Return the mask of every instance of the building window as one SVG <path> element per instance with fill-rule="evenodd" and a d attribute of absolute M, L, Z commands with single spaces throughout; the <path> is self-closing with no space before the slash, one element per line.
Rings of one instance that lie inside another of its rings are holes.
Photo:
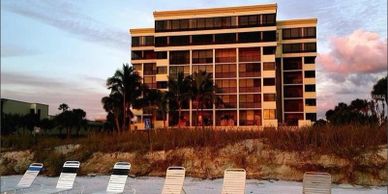
<path fill-rule="evenodd" d="M 284 100 L 284 104 L 285 112 L 303 112 L 303 100 L 301 99 L 294 99 L 292 100 Z"/>
<path fill-rule="evenodd" d="M 251 27 L 260 26 L 260 15 L 250 15 L 246 16 L 240 16 L 238 17 L 239 21 L 239 27 Z"/>
<path fill-rule="evenodd" d="M 168 88 L 168 84 L 167 81 L 159 81 L 161 82 L 157 82 L 157 89 L 167 89 Z"/>
<path fill-rule="evenodd" d="M 142 71 L 142 64 L 133 64 L 133 68 L 138 71 Z"/>
<path fill-rule="evenodd" d="M 167 59 L 167 52 L 163 51 L 165 52 L 156 52 L 156 58 L 159 59 Z"/>
<path fill-rule="evenodd" d="M 263 37 L 262 40 L 265 41 L 276 41 L 276 31 L 263 31 L 262 33 Z"/>
<path fill-rule="evenodd" d="M 304 34 L 304 38 L 316 38 L 316 27 L 307 27 L 303 29 Z"/>
<path fill-rule="evenodd" d="M 243 33 L 238 33 L 238 39 L 240 43 L 259 42 L 261 41 L 261 33 L 259 32 L 245 32 Z"/>
<path fill-rule="evenodd" d="M 167 67 L 157 67 L 157 74 L 167 74 Z"/>
<path fill-rule="evenodd" d="M 213 65 L 193 65 L 192 68 L 192 72 L 194 73 L 202 71 L 202 72 L 206 72 L 212 74 L 213 72 Z"/>
<path fill-rule="evenodd" d="M 156 59 L 156 53 L 152 50 L 146 50 L 148 51 L 144 51 L 144 58 L 142 59 Z"/>
<path fill-rule="evenodd" d="M 263 85 L 266 86 L 274 86 L 275 84 L 275 78 L 264 78 L 263 81 Z"/>
<path fill-rule="evenodd" d="M 157 73 L 156 64 L 154 63 L 145 63 L 144 66 L 144 70 L 143 74 L 146 75 L 155 75 Z"/>
<path fill-rule="evenodd" d="M 287 29 L 283 29 L 282 32 L 282 39 L 286 40 L 289 39 L 297 39 L 302 38 L 302 28 L 289 28 Z"/>
<path fill-rule="evenodd" d="M 212 63 L 213 61 L 213 51 L 211 50 L 193 50 L 192 53 L 192 62 L 193 64 L 204 63 Z"/>
<path fill-rule="evenodd" d="M 285 113 L 285 122 L 286 122 L 288 126 L 298 126 L 298 120 L 303 120 L 303 113 Z"/>
<path fill-rule="evenodd" d="M 311 57 L 304 57 L 304 63 L 307 64 L 315 64 L 315 58 L 317 57 L 313 56 Z"/>
<path fill-rule="evenodd" d="M 216 58 L 215 61 L 216 63 L 231 62 L 236 62 L 236 49 L 217 49 L 216 51 L 215 49 L 215 54 Z"/>
<path fill-rule="evenodd" d="M 236 25 L 236 16 L 231 16 L 233 17 L 226 17 L 206 18 L 184 19 L 173 20 L 155 21 L 155 32 L 177 31 L 193 30 L 212 29 L 217 29 L 235 27 Z"/>
<path fill-rule="evenodd" d="M 179 73 L 184 73 L 185 76 L 188 76 L 190 73 L 190 67 L 188 66 L 173 66 L 169 67 L 169 76 L 172 78 L 176 77 Z"/>
<path fill-rule="evenodd" d="M 192 38 L 192 44 L 195 45 L 211 44 L 213 43 L 213 35 L 193 35 Z"/>
<path fill-rule="evenodd" d="M 168 40 L 167 42 L 168 37 L 155 37 L 155 46 L 159 47 L 160 46 L 167 46 L 168 44 Z"/>
<path fill-rule="evenodd" d="M 261 108 L 261 95 L 259 94 L 242 94 L 244 95 L 240 95 L 239 100 L 239 107 L 242 108 Z"/>
<path fill-rule="evenodd" d="M 295 72 L 284 72 L 284 84 L 302 84 L 303 82 L 302 71 L 299 71 Z"/>
<path fill-rule="evenodd" d="M 239 82 L 239 91 L 240 93 L 251 92 L 261 92 L 261 80 L 259 79 L 240 79 Z"/>
<path fill-rule="evenodd" d="M 219 96 L 222 101 L 222 103 L 217 104 L 217 107 L 215 108 L 236 108 L 237 106 L 237 95 L 219 95 Z M 217 117 L 221 117 L 218 115 L 217 113 Z"/>
<path fill-rule="evenodd" d="M 237 91 L 237 83 L 235 79 L 231 80 L 227 79 L 229 80 L 216 80 L 216 85 L 221 89 L 220 93 L 236 93 Z"/>
<path fill-rule="evenodd" d="M 301 85 L 296 85 L 294 86 L 284 86 L 284 97 L 288 98 L 303 97 L 303 86 Z"/>
<path fill-rule="evenodd" d="M 263 116 L 265 120 L 271 120 L 276 119 L 276 110 L 274 109 L 264 109 L 263 112 Z"/>
<path fill-rule="evenodd" d="M 264 101 L 276 101 L 276 94 L 265 94 L 263 95 Z"/>
<path fill-rule="evenodd" d="M 216 125 L 219 126 L 233 126 L 237 125 L 237 111 L 227 110 L 228 111 L 222 110 L 224 111 L 216 111 L 216 116 L 217 114 L 216 121 Z"/>
<path fill-rule="evenodd" d="M 276 53 L 276 47 L 263 47 L 263 55 L 272 55 Z"/>
<path fill-rule="evenodd" d="M 239 122 L 240 126 L 261 126 L 261 110 L 240 110 L 240 118 Z"/>
<path fill-rule="evenodd" d="M 213 112 L 211 111 L 201 111 L 197 113 L 198 112 L 194 111 L 191 113 L 193 114 L 192 121 L 192 125 L 195 126 L 209 126 L 213 125 Z"/>
<path fill-rule="evenodd" d="M 229 33 L 225 34 L 216 34 L 215 37 L 215 42 L 216 44 L 220 44 L 235 43 L 236 41 L 236 34 L 234 33 Z"/>
<path fill-rule="evenodd" d="M 310 120 L 314 122 L 317 120 L 317 114 L 315 113 L 306 113 L 306 120 Z"/>
<path fill-rule="evenodd" d="M 143 81 L 144 79 L 144 84 L 146 84 L 149 88 L 154 89 L 158 88 L 156 86 L 156 76 L 144 76 Z"/>
<path fill-rule="evenodd" d="M 143 37 L 144 39 L 143 47 L 144 46 L 153 46 L 154 44 L 154 37 L 152 36 L 147 36 Z"/>
<path fill-rule="evenodd" d="M 261 57 L 260 52 L 260 47 L 256 47 L 258 48 L 239 48 L 239 61 L 242 62 L 253 62 L 260 61 Z"/>
<path fill-rule="evenodd" d="M 132 41 L 131 42 L 133 47 L 138 46 L 140 46 L 140 37 L 132 37 Z"/>
<path fill-rule="evenodd" d="M 160 32 L 167 31 L 167 21 L 155 21 L 155 30 L 156 32 Z"/>
<path fill-rule="evenodd" d="M 293 53 L 302 52 L 302 45 L 301 43 L 297 43 L 295 44 L 285 44 L 281 45 L 283 46 L 283 53 Z"/>
<path fill-rule="evenodd" d="M 205 18 L 205 28 L 208 29 L 213 29 L 214 27 L 214 18 Z"/>
<path fill-rule="evenodd" d="M 310 106 L 316 106 L 316 99 L 305 99 L 305 105 Z"/>
<path fill-rule="evenodd" d="M 316 43 L 315 42 L 313 43 L 304 43 L 304 52 L 316 52 Z"/>
<path fill-rule="evenodd" d="M 293 70 L 302 69 L 302 58 L 300 57 L 294 57 L 290 58 L 283 58 L 283 69 L 286 70 Z"/>
<path fill-rule="evenodd" d="M 263 65 L 263 70 L 275 70 L 275 62 L 264 62 Z"/>
<path fill-rule="evenodd" d="M 190 54 L 189 51 L 170 51 L 170 63 L 171 65 L 178 64 L 189 64 L 190 62 L 190 56 L 189 58 Z"/>
<path fill-rule="evenodd" d="M 215 77 L 218 78 L 227 78 L 236 77 L 236 64 L 216 64 L 215 67 Z"/>
<path fill-rule="evenodd" d="M 305 91 L 308 92 L 315 92 L 315 85 L 305 85 Z"/>
<path fill-rule="evenodd" d="M 262 25 L 265 26 L 272 26 L 276 25 L 276 14 L 263 14 L 262 17 Z"/>
<path fill-rule="evenodd" d="M 314 70 L 312 71 L 305 71 L 304 74 L 305 78 L 315 78 L 315 71 Z"/>
<path fill-rule="evenodd" d="M 259 63 L 242 63 L 244 64 L 239 64 L 239 76 L 242 77 L 260 77 L 261 75 L 261 64 Z"/>
<path fill-rule="evenodd" d="M 170 40 L 169 43 L 170 46 L 178 46 L 189 45 L 190 43 L 190 36 L 170 36 L 169 39 Z"/>
<path fill-rule="evenodd" d="M 142 51 L 132 51 L 131 54 L 131 59 L 134 60 L 142 59 Z"/>
<path fill-rule="evenodd" d="M 180 20 L 180 28 L 178 29 L 183 30 L 188 30 L 189 28 L 189 19 L 184 19 Z"/>

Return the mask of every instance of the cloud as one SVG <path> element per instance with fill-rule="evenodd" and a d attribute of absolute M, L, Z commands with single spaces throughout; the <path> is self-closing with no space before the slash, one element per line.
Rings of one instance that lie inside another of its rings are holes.
<path fill-rule="evenodd" d="M 82 82 L 88 79 L 83 77 L 78 80 L 73 78 L 72 81 L 50 77 L 44 77 L 28 74 L 9 72 L 2 72 L 1 77 L 2 86 L 1 89 L 2 97 L 19 100 L 30 102 L 37 102 L 47 104 L 49 105 L 49 111 L 52 116 L 58 113 L 57 107 L 62 103 L 67 103 L 72 108 L 80 108 L 86 111 L 88 119 L 99 119 L 104 118 L 106 114 L 101 105 L 101 97 L 108 95 L 108 90 L 105 94 L 102 90 L 98 90 L 91 84 L 86 84 Z"/>
<path fill-rule="evenodd" d="M 84 14 L 72 3 L 68 1 L 62 1 L 58 0 L 54 1 L 48 0 L 34 1 L 20 0 L 18 1 L 8 1 L 3 4 L 2 5 L 4 9 L 20 15 L 35 19 L 46 24 L 66 32 L 77 35 L 81 39 L 92 42 L 98 42 L 115 48 L 126 49 L 129 44 L 129 39 L 126 31 L 119 30 L 107 24 L 98 21 Z"/>
<path fill-rule="evenodd" d="M 387 69 L 387 39 L 383 39 L 378 33 L 370 32 L 360 29 L 358 29 L 348 36 L 332 37 L 330 41 L 330 45 L 331 51 L 327 53 L 321 53 L 317 58 L 317 62 L 325 71 L 329 72 L 338 73 L 346 76 L 353 73 L 378 73 Z"/>
<path fill-rule="evenodd" d="M 318 117 L 323 118 L 327 110 L 332 108 L 340 102 L 348 103 L 357 98 L 370 99 L 370 93 L 374 84 L 380 79 L 387 75 L 387 38 L 381 37 L 378 33 L 370 32 L 361 29 L 357 29 L 350 34 L 345 36 L 338 36 L 332 37 L 329 41 L 329 51 L 325 53 L 320 53 L 316 60 L 317 66 L 317 95 Z"/>

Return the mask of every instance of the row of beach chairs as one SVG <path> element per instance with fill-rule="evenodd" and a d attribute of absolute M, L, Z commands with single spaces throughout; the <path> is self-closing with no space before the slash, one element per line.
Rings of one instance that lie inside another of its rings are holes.
<path fill-rule="evenodd" d="M 62 193 L 66 193 L 72 189 L 80 165 L 80 161 L 66 161 L 63 166 L 63 168 L 55 188 L 46 189 L 42 189 L 38 191 L 28 192 L 22 192 L 30 188 L 39 173 L 43 168 L 43 164 L 39 163 L 32 163 L 16 186 L 11 188 L 5 188 L 1 187 L 1 193 L 39 193 L 43 194 Z M 303 194 L 331 194 L 331 178 L 330 174 L 321 172 L 305 172 L 303 180 Z M 226 169 L 224 172 L 224 177 L 222 190 L 221 194 L 241 194 L 245 193 L 246 170 L 242 169 Z M 128 175 L 131 168 L 131 164 L 127 162 L 117 162 L 114 166 L 108 184 L 106 191 L 102 191 L 101 193 L 123 193 L 124 191 Z M 185 168 L 174 166 L 167 169 L 164 185 L 162 189 L 162 194 L 176 194 L 187 193 L 183 190 L 185 175 Z M 137 191 L 133 190 L 134 194 Z"/>

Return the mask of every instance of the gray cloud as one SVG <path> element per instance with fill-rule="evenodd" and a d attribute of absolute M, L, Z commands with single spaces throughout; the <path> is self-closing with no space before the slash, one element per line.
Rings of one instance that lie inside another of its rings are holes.
<path fill-rule="evenodd" d="M 75 5 L 68 1 L 55 0 L 57 1 L 46 0 L 36 1 L 20 0 L 18 1 L 7 1 L 1 4 L 5 10 L 21 15 L 32 18 L 59 29 L 75 35 L 84 40 L 92 42 L 97 42 L 105 44 L 105 45 L 120 49 L 126 49 L 129 44 L 129 39 L 126 31 L 122 31 L 106 24 L 100 22 L 86 15 L 81 13 L 79 9 Z"/>
<path fill-rule="evenodd" d="M 92 88 L 88 88 L 85 84 L 80 84 L 85 78 L 78 80 L 69 81 L 65 80 L 58 81 L 58 79 L 51 77 L 42 77 L 33 75 L 7 72 L 2 72 L 1 78 L 2 84 L 1 91 L 2 97 L 24 101 L 44 103 L 45 104 L 49 104 L 49 112 L 54 115 L 58 113 L 57 107 L 62 103 L 67 103 L 72 108 L 80 108 L 86 111 L 88 119 L 104 118 L 106 114 L 101 105 L 101 98 L 109 93 Z"/>

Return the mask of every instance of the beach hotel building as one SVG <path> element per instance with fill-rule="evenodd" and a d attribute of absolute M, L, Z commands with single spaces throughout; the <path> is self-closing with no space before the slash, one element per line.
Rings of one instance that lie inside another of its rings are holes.
<path fill-rule="evenodd" d="M 129 30 L 132 39 L 131 54 L 131 63 L 143 78 L 143 82 L 151 88 L 156 88 L 162 90 L 168 90 L 168 77 L 174 77 L 179 72 L 183 72 L 186 76 L 201 70 L 212 74 L 213 80 L 223 91 L 218 94 L 225 104 L 218 106 L 213 105 L 203 111 L 201 116 L 204 124 L 210 126 L 260 126 L 260 127 L 285 125 L 290 126 L 302 126 L 309 125 L 316 120 L 316 99 L 315 58 L 317 54 L 316 33 L 317 18 L 305 19 L 277 20 L 277 4 L 260 5 L 218 8 L 168 11 L 157 11 L 153 13 L 155 21 L 155 28 L 142 28 Z M 187 101 L 182 112 L 184 122 L 186 126 L 197 126 L 196 105 Z M 180 120 L 177 112 L 170 112 L 168 116 L 168 126 L 175 126 Z M 137 121 L 140 126 L 143 120 L 151 115 L 139 110 L 135 113 L 139 119 Z M 163 126 L 163 121 L 157 116 L 154 127 Z"/>

